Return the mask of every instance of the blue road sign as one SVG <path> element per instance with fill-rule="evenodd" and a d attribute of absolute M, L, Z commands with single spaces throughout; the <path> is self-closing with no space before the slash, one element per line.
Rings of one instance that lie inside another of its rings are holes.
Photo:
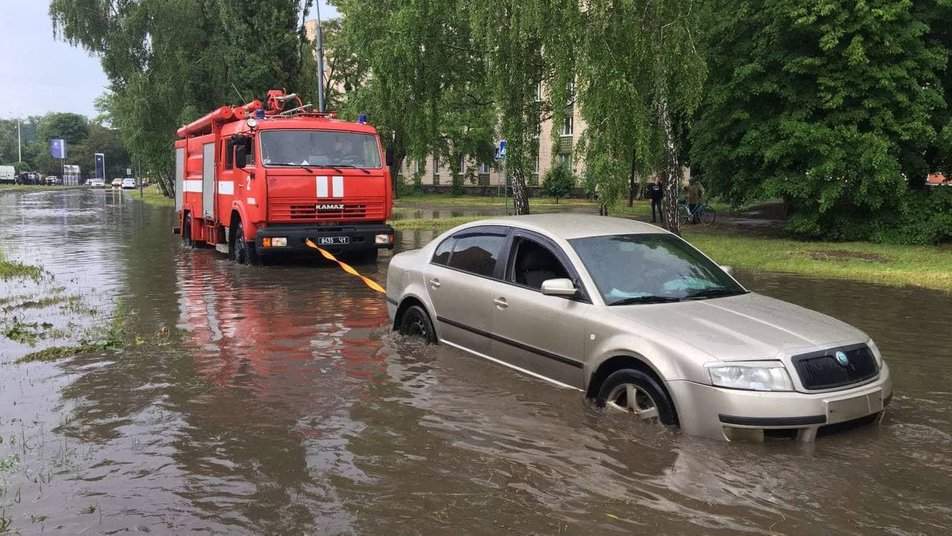
<path fill-rule="evenodd" d="M 62 160 L 66 158 L 66 143 L 64 139 L 51 139 L 49 143 L 50 143 L 50 153 L 53 158 Z"/>
<path fill-rule="evenodd" d="M 500 140 L 497 148 L 496 149 L 495 159 L 497 160 L 506 159 L 507 144 L 507 140 L 503 139 Z"/>

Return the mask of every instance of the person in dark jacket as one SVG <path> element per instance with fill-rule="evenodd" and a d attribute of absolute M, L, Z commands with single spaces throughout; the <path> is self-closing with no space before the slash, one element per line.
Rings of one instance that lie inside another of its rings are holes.
<path fill-rule="evenodd" d="M 661 202 L 663 198 L 663 191 L 660 184 L 660 180 L 656 179 L 648 184 L 648 196 L 651 201 L 652 217 L 652 223 L 656 223 L 660 219 L 663 223 L 663 214 L 661 206 Z"/>

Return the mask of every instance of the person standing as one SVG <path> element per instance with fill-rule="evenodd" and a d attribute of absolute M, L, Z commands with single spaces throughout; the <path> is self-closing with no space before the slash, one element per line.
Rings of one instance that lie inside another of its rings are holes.
<path fill-rule="evenodd" d="M 656 223 L 659 218 L 663 221 L 663 214 L 661 206 L 661 202 L 663 198 L 663 191 L 659 183 L 659 179 L 656 179 L 648 184 L 648 196 L 651 202 L 652 216 L 652 223 Z"/>
<path fill-rule="evenodd" d="M 692 179 L 687 189 L 687 199 L 689 210 L 692 216 L 692 223 L 696 224 L 700 223 L 699 214 L 696 212 L 703 201 L 704 193 L 704 189 L 698 180 Z"/>

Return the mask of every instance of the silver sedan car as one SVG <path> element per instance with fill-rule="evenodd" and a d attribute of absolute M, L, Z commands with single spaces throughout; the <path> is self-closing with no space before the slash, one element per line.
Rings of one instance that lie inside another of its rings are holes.
<path fill-rule="evenodd" d="M 889 370 L 874 342 L 864 332 L 826 315 L 748 291 L 725 270 L 681 238 L 655 226 L 624 219 L 584 215 L 552 214 L 498 218 L 465 224 L 443 234 L 422 249 L 400 253 L 391 262 L 387 279 L 388 309 L 395 331 L 450 346 L 563 387 L 581 390 L 599 406 L 630 413 L 637 418 L 678 426 L 686 433 L 733 440 L 783 436 L 811 442 L 821 427 L 849 421 L 870 420 L 883 411 L 892 394 Z"/>

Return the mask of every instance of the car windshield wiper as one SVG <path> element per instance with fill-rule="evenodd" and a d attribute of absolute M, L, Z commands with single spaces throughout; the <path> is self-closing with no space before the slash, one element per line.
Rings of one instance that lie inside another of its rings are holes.
<path fill-rule="evenodd" d="M 684 300 L 692 300 L 732 296 L 745 293 L 736 289 L 722 288 L 709 288 L 711 289 L 700 290 L 685 297 Z"/>
<path fill-rule="evenodd" d="M 669 297 L 661 296 L 649 295 L 647 296 L 641 296 L 624 298 L 608 303 L 609 306 L 620 305 L 642 304 L 655 303 L 669 303 L 682 301 L 680 298 Z"/>
<path fill-rule="evenodd" d="M 306 170 L 307 172 L 311 173 L 314 171 L 306 165 L 302 164 L 288 163 L 268 163 L 267 166 L 291 167 L 300 167 Z"/>
<path fill-rule="evenodd" d="M 362 167 L 357 166 L 349 164 L 338 164 L 334 166 L 328 166 L 335 169 L 340 168 L 345 168 L 358 169 L 365 173 L 366 174 L 370 174 L 370 171 Z"/>

